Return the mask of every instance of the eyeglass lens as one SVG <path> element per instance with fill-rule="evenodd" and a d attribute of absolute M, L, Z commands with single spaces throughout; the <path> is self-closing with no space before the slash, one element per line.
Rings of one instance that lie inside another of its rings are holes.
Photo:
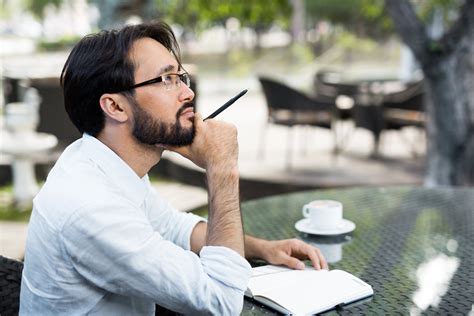
<path fill-rule="evenodd" d="M 171 74 L 163 76 L 163 80 L 165 87 L 166 85 L 167 90 L 171 89 L 172 86 L 179 87 L 180 87 L 182 81 L 186 86 L 190 87 L 190 78 L 188 74 L 186 73 L 182 73 L 184 74 Z"/>

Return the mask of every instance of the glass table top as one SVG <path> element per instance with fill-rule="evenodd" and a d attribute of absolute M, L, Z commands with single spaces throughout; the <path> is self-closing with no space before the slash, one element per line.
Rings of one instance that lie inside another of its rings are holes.
<path fill-rule="evenodd" d="M 346 270 L 372 285 L 375 295 L 368 301 L 348 306 L 341 310 L 329 312 L 329 314 L 391 314 L 395 313 L 410 314 L 449 314 L 458 313 L 464 315 L 474 312 L 474 188 L 446 188 L 390 187 L 386 188 L 365 188 L 309 191 L 254 200 L 243 203 L 242 208 L 245 232 L 251 235 L 268 239 L 299 238 L 320 248 L 329 262 L 330 268 Z M 295 223 L 302 218 L 302 208 L 305 203 L 321 199 L 342 201 L 344 218 L 355 223 L 356 227 L 352 233 L 334 236 L 320 236 L 303 233 L 295 229 Z M 276 312 L 246 298 L 242 315 L 253 315 L 272 314 Z M 262 262 L 252 262 L 254 266 Z"/>

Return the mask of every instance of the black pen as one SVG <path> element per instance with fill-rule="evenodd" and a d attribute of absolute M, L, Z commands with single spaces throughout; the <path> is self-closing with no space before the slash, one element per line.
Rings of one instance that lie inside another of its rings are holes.
<path fill-rule="evenodd" d="M 248 90 L 246 89 L 240 92 L 240 93 L 232 98 L 220 107 L 214 112 L 206 118 L 203 120 L 211 119 L 215 117 L 231 105 L 237 100 L 245 94 Z"/>

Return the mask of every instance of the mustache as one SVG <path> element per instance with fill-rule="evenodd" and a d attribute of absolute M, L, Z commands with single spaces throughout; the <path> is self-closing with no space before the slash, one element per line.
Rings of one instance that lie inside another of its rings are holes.
<path fill-rule="evenodd" d="M 190 101 L 183 104 L 178 111 L 176 115 L 176 116 L 178 120 L 180 116 L 183 112 L 185 110 L 188 108 L 192 108 L 194 112 L 195 106 L 194 102 Z"/>

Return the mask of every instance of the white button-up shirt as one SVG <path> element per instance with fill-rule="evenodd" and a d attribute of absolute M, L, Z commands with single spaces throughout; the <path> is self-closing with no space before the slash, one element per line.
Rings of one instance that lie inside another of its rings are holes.
<path fill-rule="evenodd" d="M 118 315 L 153 315 L 156 304 L 183 314 L 208 313 L 226 315 L 239 313 L 243 305 L 243 297 L 251 272 L 249 263 L 234 251 L 226 247 L 204 246 L 198 256 L 190 250 L 190 236 L 195 225 L 203 219 L 197 216 L 176 211 L 160 197 L 151 186 L 148 177 L 139 178 L 133 170 L 110 149 L 94 137 L 85 135 L 65 150 L 50 173 L 45 184 L 35 199 L 29 226 L 21 288 L 20 311 L 21 315 L 82 314 Z"/>

